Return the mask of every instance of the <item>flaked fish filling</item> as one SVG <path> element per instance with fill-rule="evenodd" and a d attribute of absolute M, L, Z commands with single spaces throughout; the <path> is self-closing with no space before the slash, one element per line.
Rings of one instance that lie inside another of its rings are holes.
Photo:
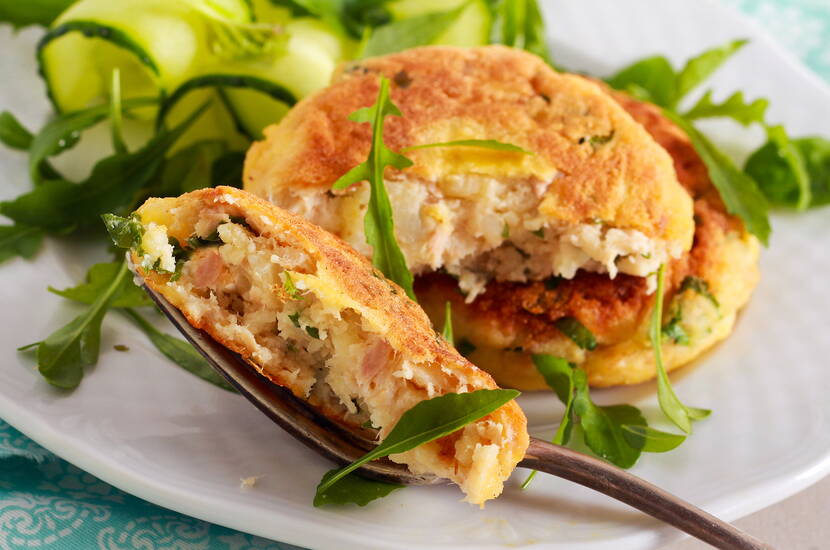
<path fill-rule="evenodd" d="M 638 230 L 609 227 L 602 219 L 575 225 L 551 220 L 540 213 L 540 206 L 550 183 L 542 182 L 520 184 L 489 177 L 465 174 L 445 176 L 440 182 L 426 182 L 403 178 L 386 181 L 386 185 L 394 213 L 397 240 L 412 271 L 416 274 L 442 269 L 458 278 L 460 287 L 470 301 L 483 292 L 489 280 L 520 282 L 544 279 L 553 276 L 571 279 L 579 269 L 607 274 L 612 278 L 621 273 L 644 277 L 655 272 L 660 264 L 683 253 L 682 245 L 650 238 Z M 368 184 L 355 185 L 343 194 L 321 193 L 316 190 L 281 189 L 278 196 L 269 197 L 272 201 L 339 235 L 364 255 L 371 256 L 373 250 L 366 243 L 363 220 L 369 196 Z"/>
<path fill-rule="evenodd" d="M 382 439 L 396 423 L 401 414 L 420 401 L 451 391 L 463 392 L 472 390 L 453 372 L 443 368 L 438 374 L 402 358 L 354 309 L 342 307 L 342 300 L 325 292 L 331 288 L 311 258 L 301 250 L 255 234 L 247 224 L 221 210 L 203 213 L 189 242 L 200 245 L 189 252 L 184 260 L 174 257 L 178 248 L 168 241 L 166 227 L 150 223 L 145 227 L 142 264 L 180 273 L 165 284 L 185 299 L 182 309 L 196 322 L 212 326 L 226 345 L 247 350 L 262 373 L 348 425 L 375 428 Z M 502 424 L 486 419 L 465 427 L 452 442 L 453 455 L 442 455 L 429 446 L 391 457 L 418 473 L 432 473 L 454 480 L 466 493 L 469 501 L 478 503 L 499 493 L 503 476 L 490 478 L 494 468 L 510 468 L 500 450 L 506 435 Z"/>

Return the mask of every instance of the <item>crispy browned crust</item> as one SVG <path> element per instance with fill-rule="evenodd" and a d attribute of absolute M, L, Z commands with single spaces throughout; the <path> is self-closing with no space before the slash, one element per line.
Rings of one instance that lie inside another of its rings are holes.
<path fill-rule="evenodd" d="M 371 128 L 348 120 L 349 113 L 375 102 L 380 74 L 392 79 L 391 96 L 404 115 L 386 119 L 385 141 L 394 151 L 413 145 L 461 139 L 494 139 L 515 144 L 536 153 L 529 155 L 460 152 L 451 148 L 419 150 L 407 153 L 416 163 L 405 172 L 410 177 L 436 178 L 464 154 L 468 170 L 528 183 L 552 181 L 540 209 L 544 215 L 569 223 L 587 223 L 600 219 L 614 227 L 638 230 L 649 237 L 671 241 L 688 250 L 692 238 L 691 203 L 677 181 L 669 157 L 632 118 L 595 83 L 579 76 L 557 73 L 538 57 L 522 51 L 498 46 L 466 49 L 445 47 L 418 48 L 346 65 L 331 86 L 301 101 L 279 124 L 265 129 L 266 140 L 253 144 L 247 156 L 244 175 L 245 189 L 267 198 L 283 187 L 328 189 L 337 178 L 365 159 L 370 147 Z"/>
<path fill-rule="evenodd" d="M 448 369 L 468 379 L 472 389 L 494 389 L 498 387 L 490 375 L 474 366 L 436 334 L 429 319 L 418 305 L 407 297 L 403 290 L 374 269 L 368 260 L 340 239 L 305 220 L 247 192 L 229 187 L 196 190 L 176 198 L 150 199 L 137 211 L 143 223 L 153 222 L 167 226 L 169 235 L 183 242 L 194 233 L 193 217 L 186 212 L 197 212 L 222 201 L 235 209 L 258 234 L 301 249 L 315 261 L 317 272 L 327 271 L 339 287 L 338 291 L 360 305 L 362 316 L 374 316 L 377 326 L 387 327 L 383 336 L 395 352 L 418 364 L 426 364 L 437 370 Z M 205 331 L 222 344 L 241 355 L 248 362 L 276 383 L 289 388 L 299 397 L 304 397 L 302 391 L 287 378 L 274 371 L 265 372 L 252 358 L 252 350 L 225 338 L 209 323 L 193 317 L 184 312 L 192 325 Z M 515 401 L 511 401 L 487 417 L 514 427 L 518 439 L 511 448 L 516 462 L 520 460 L 528 444 L 525 416 Z M 171 275 L 140 269 L 140 260 L 133 251 L 132 258 L 139 274 L 150 288 L 161 294 L 180 310 L 184 309 L 183 297 L 166 285 Z M 330 409 L 325 414 L 335 414 Z"/>
<path fill-rule="evenodd" d="M 502 348 L 514 348 L 497 361 L 488 361 L 488 368 L 500 384 L 526 389 L 543 389 L 547 387 L 530 362 L 524 350 L 537 351 L 547 347 L 567 348 L 568 340 L 553 324 L 562 317 L 575 317 L 594 333 L 600 345 L 598 354 L 587 353 L 582 365 L 588 373 L 592 384 L 601 386 L 636 383 L 654 377 L 653 365 L 630 367 L 628 374 L 607 368 L 605 357 L 613 357 L 615 364 L 622 364 L 621 357 L 629 354 L 631 360 L 643 356 L 641 347 L 630 345 L 632 340 L 643 340 L 654 299 L 648 292 L 644 278 L 619 275 L 613 280 L 604 275 L 579 271 L 574 279 L 560 281 L 555 287 L 542 281 L 526 283 L 489 282 L 486 291 L 471 304 L 465 304 L 454 280 L 446 275 L 433 274 L 416 279 L 416 292 L 427 310 L 435 318 L 440 315 L 435 306 L 450 299 L 457 322 L 481 327 L 473 332 L 496 331 L 503 336 Z M 739 219 L 727 213 L 718 193 L 710 181 L 707 169 L 686 135 L 653 105 L 636 100 L 621 92 L 609 92 L 672 156 L 679 181 L 694 200 L 695 232 L 691 251 L 668 265 L 665 300 L 669 304 L 686 276 L 695 276 L 707 281 L 722 279 L 730 261 L 727 241 L 736 235 L 745 241 L 746 256 L 757 260 L 757 243 L 745 231 Z M 744 305 L 758 278 L 756 261 L 745 267 L 741 261 L 729 276 L 740 282 L 741 289 L 734 301 L 722 299 L 722 314 L 728 316 Z M 713 341 L 696 348 L 688 348 L 686 353 L 668 354 L 667 366 L 669 370 L 683 365 L 712 345 Z"/>

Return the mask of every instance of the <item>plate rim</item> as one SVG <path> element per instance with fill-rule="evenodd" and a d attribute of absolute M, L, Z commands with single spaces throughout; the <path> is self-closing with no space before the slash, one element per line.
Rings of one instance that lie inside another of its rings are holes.
<path fill-rule="evenodd" d="M 0 418 L 31 439 L 59 457 L 123 491 L 168 509 L 208 522 L 274 540 L 268 532 L 238 515 L 233 521 L 212 506 L 201 504 L 199 496 L 182 489 L 167 487 L 149 477 L 115 465 L 104 455 L 86 450 L 74 438 L 65 435 L 39 417 L 27 418 L 24 406 L 0 394 Z M 733 521 L 779 502 L 807 488 L 830 474 L 830 446 L 803 464 L 797 473 L 780 474 L 751 486 L 711 500 L 707 505 L 707 510 L 727 521 Z M 796 74 L 830 101 L 830 83 L 826 82 L 774 39 L 755 21 L 739 11 L 733 6 L 713 0 L 696 0 L 710 9 L 717 10 L 748 29 L 754 41 L 759 41 L 776 55 L 778 63 Z M 313 545 L 321 549 L 340 549 L 345 541 L 337 533 L 315 532 L 293 525 L 290 517 L 276 513 L 271 518 L 271 527 L 278 526 L 280 533 L 279 542 L 301 546 Z M 623 537 L 599 543 L 591 541 L 568 542 L 568 548 L 615 548 L 624 541 L 647 538 L 664 544 L 687 536 L 667 526 L 660 525 L 656 528 L 636 531 Z M 381 541 L 372 538 L 361 540 L 351 534 L 344 534 L 350 540 L 372 548 L 395 548 L 396 541 L 388 539 Z M 502 543 L 484 546 L 477 542 L 474 546 L 438 543 L 429 547 L 437 549 L 496 549 L 505 547 Z M 552 548 L 547 542 L 535 542 L 523 546 L 530 549 Z"/>

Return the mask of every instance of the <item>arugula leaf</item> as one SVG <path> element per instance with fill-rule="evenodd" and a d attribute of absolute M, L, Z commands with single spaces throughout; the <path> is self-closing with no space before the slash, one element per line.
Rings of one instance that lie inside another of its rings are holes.
<path fill-rule="evenodd" d="M 333 184 L 332 189 L 344 189 L 358 182 L 369 181 L 371 192 L 368 206 L 364 219 L 364 228 L 367 242 L 373 249 L 372 262 L 384 275 L 401 286 L 411 299 L 416 300 L 413 289 L 413 277 L 407 266 L 405 258 L 396 240 L 394 232 L 393 212 L 383 179 L 384 169 L 388 166 L 403 169 L 412 165 L 411 160 L 387 148 L 383 140 L 383 125 L 386 116 L 401 116 L 400 111 L 389 98 L 389 80 L 381 76 L 377 100 L 373 106 L 360 109 L 349 116 L 350 120 L 362 123 L 371 122 L 373 131 L 371 148 L 367 160 L 347 172 Z"/>
<path fill-rule="evenodd" d="M 33 135 L 8 111 L 3 111 L 0 115 L 0 142 L 12 149 L 23 150 L 27 150 L 30 146 L 33 139 Z"/>
<path fill-rule="evenodd" d="M 703 118 L 728 117 L 745 126 L 755 123 L 764 123 L 766 110 L 770 102 L 764 98 L 759 98 L 747 104 L 742 91 L 735 92 L 721 103 L 713 103 L 712 98 L 712 91 L 708 90 L 690 110 L 682 116 L 689 121 Z"/>
<path fill-rule="evenodd" d="M 501 142 L 494 140 L 468 139 L 457 140 L 446 142 L 431 143 L 412 146 L 404 148 L 401 152 L 430 148 L 443 147 L 471 147 L 487 149 L 499 151 L 510 152 L 533 155 L 534 153 L 513 144 Z"/>
<path fill-rule="evenodd" d="M 748 42 L 745 40 L 736 40 L 709 50 L 689 60 L 681 70 L 676 72 L 669 61 L 664 56 L 654 56 L 636 62 L 620 71 L 612 77 L 606 80 L 608 84 L 617 89 L 624 90 L 641 99 L 647 100 L 667 109 L 674 109 L 686 94 L 703 82 L 733 54 Z"/>
<path fill-rule="evenodd" d="M 146 335 L 157 349 L 170 360 L 187 371 L 210 383 L 228 391 L 236 392 L 235 388 L 207 362 L 207 361 L 190 343 L 161 332 L 136 312 L 128 308 L 123 311 Z M 129 284 L 138 289 L 130 279 Z"/>
<path fill-rule="evenodd" d="M 533 354 L 532 360 L 537 370 L 543 377 L 548 386 L 553 389 L 560 400 L 566 407 L 563 417 L 551 442 L 557 445 L 566 445 L 570 439 L 574 418 L 573 401 L 574 395 L 573 366 L 564 359 L 546 354 Z M 528 476 L 520 487 L 526 489 L 538 471 L 534 470 Z"/>
<path fill-rule="evenodd" d="M 658 400 L 662 411 L 677 427 L 687 433 L 691 433 L 691 421 L 708 416 L 712 411 L 685 406 L 678 398 L 672 387 L 663 363 L 662 354 L 662 340 L 661 335 L 665 269 L 664 263 L 658 270 L 657 277 L 657 288 L 655 292 L 655 303 L 652 314 L 649 329 L 649 337 L 654 350 L 658 392 Z"/>
<path fill-rule="evenodd" d="M 313 502 L 314 507 L 319 507 L 327 504 L 332 505 L 355 504 L 362 507 L 372 501 L 386 496 L 396 489 L 404 488 L 404 485 L 373 480 L 351 473 L 342 478 L 323 493 L 317 492 Z M 321 483 L 325 483 L 339 471 L 335 469 L 327 472 L 323 477 Z"/>
<path fill-rule="evenodd" d="M 800 152 L 791 142 L 783 126 L 779 125 L 775 126 L 767 127 L 767 133 L 769 141 L 775 144 L 779 156 L 783 159 L 788 166 L 799 190 L 799 198 L 795 206 L 797 210 L 803 210 L 807 208 L 812 201 L 812 192 L 809 175 L 806 168 L 804 160 Z"/>
<path fill-rule="evenodd" d="M 44 126 L 34 137 L 29 148 L 29 169 L 31 180 L 37 184 L 44 182 L 44 178 L 42 165 L 48 157 L 53 156 L 73 147 L 79 141 L 81 132 L 105 119 L 109 116 L 111 108 L 109 104 L 102 104 L 85 109 L 58 115 Z M 122 107 L 128 110 L 132 108 L 156 104 L 157 100 L 153 98 L 134 98 L 122 101 Z"/>
<path fill-rule="evenodd" d="M 100 347 L 100 330 L 102 320 L 112 301 L 125 281 L 129 281 L 129 271 L 123 262 L 113 277 L 101 285 L 102 290 L 86 311 L 61 328 L 54 332 L 39 344 L 37 350 L 37 359 L 39 372 L 51 384 L 60 388 L 69 389 L 77 387 L 84 374 L 83 367 L 97 363 Z"/>
<path fill-rule="evenodd" d="M 627 442 L 633 447 L 639 449 L 644 452 L 667 452 L 673 450 L 685 441 L 687 435 L 675 434 L 666 432 L 642 425 L 622 424 L 623 434 Z"/>
<path fill-rule="evenodd" d="M 641 446 L 630 445 L 623 431 L 623 425 L 647 426 L 646 421 L 639 409 L 629 405 L 598 406 L 592 402 L 586 373 L 563 359 L 545 354 L 533 354 L 532 359 L 538 371 L 566 406 L 566 410 L 552 443 L 563 445 L 569 441 L 573 424 L 578 420 L 582 430 L 585 444 L 598 456 L 622 468 L 629 468 L 635 464 L 641 453 Z M 527 487 L 534 475 L 532 472 L 521 487 Z"/>
<path fill-rule="evenodd" d="M 102 294 L 121 268 L 122 262 L 93 264 L 87 272 L 85 282 L 74 287 L 58 290 L 50 286 L 48 290 L 53 293 L 68 299 L 90 305 Z M 109 306 L 116 308 L 150 306 L 154 304 L 139 286 L 133 283 L 132 278 L 123 278 L 121 286 L 115 292 Z"/>
<path fill-rule="evenodd" d="M 519 392 L 515 390 L 481 390 L 460 394 L 451 393 L 420 402 L 402 414 L 396 425 L 377 447 L 356 461 L 324 478 L 318 486 L 315 502 L 325 493 L 345 476 L 369 461 L 397 453 L 402 453 L 451 433 L 487 415 L 518 396 Z"/>
<path fill-rule="evenodd" d="M 663 107 L 667 107 L 673 104 L 676 96 L 677 76 L 670 62 L 664 56 L 654 56 L 636 62 L 620 71 L 605 81 L 613 88 L 626 91 L 638 98 L 649 101 Z"/>
<path fill-rule="evenodd" d="M 708 50 L 689 60 L 681 71 L 677 74 L 675 98 L 673 106 L 682 99 L 685 95 L 704 81 L 724 63 L 731 56 L 749 42 L 745 39 L 739 39 L 727 43 L 721 46 Z"/>
<path fill-rule="evenodd" d="M 242 178 L 245 153 L 237 151 L 231 151 L 215 159 L 211 167 L 211 175 L 210 179 L 212 187 L 223 186 L 228 186 L 238 188 L 242 188 Z"/>
<path fill-rule="evenodd" d="M 32 25 L 48 26 L 67 8 L 77 0 L 5 0 L 0 2 L 0 23 L 10 23 L 15 29 Z"/>
<path fill-rule="evenodd" d="M 563 317 L 555 321 L 554 325 L 559 330 L 579 346 L 579 347 L 590 351 L 596 348 L 597 342 L 595 337 L 580 321 L 573 317 Z"/>
<path fill-rule="evenodd" d="M 373 57 L 397 52 L 411 48 L 430 44 L 434 41 L 455 22 L 469 4 L 465 3 L 457 8 L 449 10 L 422 14 L 392 22 L 374 29 L 364 47 L 360 57 Z"/>
<path fill-rule="evenodd" d="M 490 44 L 500 44 L 525 50 L 540 56 L 547 63 L 553 65 L 547 42 L 547 37 L 544 20 L 536 0 L 488 0 L 493 18 L 491 25 Z"/>
<path fill-rule="evenodd" d="M 793 144 L 801 154 L 810 178 L 811 198 L 810 206 L 812 207 L 830 204 L 830 140 L 819 137 L 807 137 L 794 140 Z"/>
<path fill-rule="evenodd" d="M 764 245 L 768 244 L 771 229 L 768 217 L 768 204 L 755 181 L 745 173 L 736 168 L 730 159 L 713 145 L 709 140 L 690 123 L 678 115 L 665 109 L 663 114 L 682 129 L 690 139 L 696 150 L 706 165 L 712 182 L 719 192 L 728 211 L 742 219 L 748 231 L 756 236 Z"/>
<path fill-rule="evenodd" d="M 0 226 L 0 263 L 1 263 L 15 256 L 20 256 L 28 259 L 32 257 L 40 247 L 44 233 L 41 229 L 34 227 L 22 225 L 13 225 L 11 226 Z"/>
<path fill-rule="evenodd" d="M 598 406 L 594 404 L 590 397 L 587 375 L 580 369 L 573 369 L 574 398 L 573 407 L 575 414 L 579 416 L 584 435 L 584 439 L 587 446 L 600 457 L 622 468 L 629 468 L 635 464 L 641 453 L 640 449 L 631 446 L 626 439 L 622 428 L 624 424 L 645 426 L 646 422 L 640 411 L 635 407 L 628 405 Z"/>
<path fill-rule="evenodd" d="M 452 345 L 454 345 L 454 340 L 452 320 L 452 306 L 450 301 L 445 301 L 445 316 L 444 323 L 442 331 L 442 335 L 445 340 Z"/>
<path fill-rule="evenodd" d="M 163 130 L 135 152 L 116 154 L 99 161 L 88 178 L 79 184 L 74 184 L 64 180 L 49 180 L 30 192 L 22 195 L 11 201 L 0 202 L 0 212 L 19 223 L 40 227 L 49 231 L 58 231 L 80 225 L 87 225 L 96 221 L 101 214 L 115 210 L 129 202 L 140 189 L 155 179 L 164 161 L 165 154 L 190 125 L 205 111 L 204 104 L 173 130 Z"/>
<path fill-rule="evenodd" d="M 830 203 L 830 141 L 816 137 L 810 138 L 790 139 L 782 126 L 767 127 L 768 141 L 748 158 L 744 168 L 745 173 L 757 180 L 762 193 L 774 204 L 803 210 L 809 207 Z"/>
<path fill-rule="evenodd" d="M 150 196 L 175 196 L 209 186 L 213 186 L 214 167 L 216 162 L 226 154 L 228 148 L 226 142 L 222 140 L 201 140 L 186 146 L 175 153 L 165 162 L 161 172 L 160 182 L 158 186 L 149 191 Z M 236 183 L 237 188 L 242 176 Z M 241 172 L 241 163 L 239 168 Z"/>

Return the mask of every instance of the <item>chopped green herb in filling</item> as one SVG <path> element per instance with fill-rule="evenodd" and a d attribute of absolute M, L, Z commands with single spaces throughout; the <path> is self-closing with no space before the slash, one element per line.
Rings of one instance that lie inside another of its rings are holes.
<path fill-rule="evenodd" d="M 291 277 L 290 273 L 286 270 L 283 274 L 283 286 L 290 298 L 294 300 L 301 300 L 302 298 Z"/>
<path fill-rule="evenodd" d="M 688 290 L 692 290 L 705 297 L 717 308 L 719 308 L 719 302 L 710 290 L 708 283 L 704 280 L 698 277 L 692 276 L 686 276 L 681 283 L 679 291 L 681 293 Z"/>
<path fill-rule="evenodd" d="M 597 342 L 595 337 L 580 321 L 573 317 L 563 317 L 555 322 L 556 328 L 577 344 L 581 348 L 589 351 L 596 348 Z"/>
<path fill-rule="evenodd" d="M 680 308 L 677 308 L 668 322 L 662 328 L 663 337 L 671 340 L 675 343 L 681 345 L 689 345 L 690 341 L 688 335 L 685 330 L 681 325 L 682 315 Z"/>

